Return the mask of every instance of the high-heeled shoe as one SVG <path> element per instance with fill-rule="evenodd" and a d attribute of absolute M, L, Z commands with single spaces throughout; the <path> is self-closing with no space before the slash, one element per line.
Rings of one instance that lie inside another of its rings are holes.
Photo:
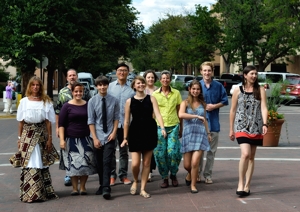
<path fill-rule="evenodd" d="M 250 189 L 248 192 L 244 191 L 243 192 L 243 196 L 249 196 L 250 194 Z"/>
<path fill-rule="evenodd" d="M 244 191 L 236 191 L 236 194 L 239 196 L 244 196 Z"/>

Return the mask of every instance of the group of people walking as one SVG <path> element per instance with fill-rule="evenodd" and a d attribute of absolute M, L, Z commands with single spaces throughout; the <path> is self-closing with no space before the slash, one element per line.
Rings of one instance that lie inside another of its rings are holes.
<path fill-rule="evenodd" d="M 83 100 L 84 92 L 84 86 L 77 81 L 77 72 L 71 68 L 67 73 L 68 85 L 59 92 L 57 105 L 55 111 L 49 98 L 44 92 L 42 84 L 39 78 L 33 77 L 28 84 L 26 95 L 21 101 L 18 109 L 17 118 L 19 122 L 19 136 L 18 145 L 22 153 L 22 165 L 20 195 L 20 200 L 24 202 L 43 201 L 49 199 L 57 198 L 52 186 L 48 167 L 59 157 L 52 143 L 52 134 L 51 123 L 54 123 L 56 113 L 56 133 L 60 141 L 60 169 L 66 170 L 65 185 L 72 185 L 71 195 L 84 195 L 88 193 L 85 186 L 89 175 L 98 174 L 99 178 L 99 187 L 95 195 L 101 195 L 106 199 L 111 199 L 111 188 L 115 183 L 117 176 L 123 184 L 132 184 L 128 192 L 133 195 L 138 193 L 145 198 L 152 197 L 146 190 L 146 183 L 151 180 L 151 171 L 157 167 L 162 180 L 160 187 L 165 188 L 171 186 L 178 187 L 177 174 L 183 153 L 184 167 L 187 172 L 185 182 L 193 194 L 198 192 L 196 185 L 203 175 L 205 184 L 213 184 L 212 171 L 218 144 L 218 135 L 220 131 L 219 114 L 219 108 L 229 104 L 226 93 L 222 85 L 212 79 L 214 67 L 212 62 L 204 62 L 199 68 L 204 79 L 199 82 L 195 80 L 189 85 L 188 98 L 182 101 L 180 92 L 170 86 L 171 80 L 171 72 L 163 71 L 160 78 L 161 88 L 154 87 L 154 83 L 158 79 L 154 71 L 148 71 L 143 76 L 138 76 L 129 84 L 127 77 L 129 73 L 129 67 L 123 63 L 116 67 L 117 80 L 110 83 L 106 77 L 100 76 L 94 80 L 99 93 L 87 101 Z M 241 147 L 241 159 L 239 167 L 239 181 L 236 193 L 240 196 L 246 196 L 250 194 L 250 183 L 253 172 L 256 146 L 261 144 L 263 134 L 267 131 L 267 122 L 266 98 L 264 90 L 260 88 L 257 82 L 257 72 L 255 67 L 245 67 L 243 85 L 233 93 L 230 115 L 230 131 L 229 136 L 231 140 L 237 139 Z M 128 179 L 128 150 L 131 154 L 133 182 Z M 116 166 L 116 149 L 119 145 L 119 170 L 117 175 Z M 207 152 L 206 163 L 203 167 L 203 151 Z M 141 163 L 141 180 L 139 186 L 139 176 Z M 33 186 L 41 186 L 38 190 Z M 34 185 L 29 183 L 34 179 Z"/>

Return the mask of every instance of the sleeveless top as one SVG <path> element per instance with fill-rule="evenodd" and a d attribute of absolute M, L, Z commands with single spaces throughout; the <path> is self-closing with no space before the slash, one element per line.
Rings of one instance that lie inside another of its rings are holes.
<path fill-rule="evenodd" d="M 261 111 L 261 101 L 254 98 L 254 96 L 253 92 L 245 92 L 242 85 L 241 87 L 240 85 L 240 92 L 238 96 L 238 101 L 237 108 L 234 125 L 234 130 L 237 138 L 241 137 L 245 137 L 253 139 L 262 139 L 262 127 L 263 121 Z"/>
<path fill-rule="evenodd" d="M 131 98 L 130 111 L 132 115 L 132 120 L 129 127 L 128 140 L 129 152 L 135 152 L 153 150 L 157 145 L 158 136 L 157 133 L 157 125 L 155 120 L 153 117 L 153 107 L 150 95 L 146 95 L 144 99 L 136 99 L 133 97 Z"/>

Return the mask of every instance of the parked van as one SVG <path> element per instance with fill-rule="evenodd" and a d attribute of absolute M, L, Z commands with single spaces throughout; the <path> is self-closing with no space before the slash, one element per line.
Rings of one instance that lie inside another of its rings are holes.
<path fill-rule="evenodd" d="M 174 74 L 173 76 L 172 74 L 172 78 L 171 82 L 174 83 L 179 83 L 183 84 L 190 80 L 192 80 L 196 77 L 192 75 L 182 75 Z"/>
<path fill-rule="evenodd" d="M 79 72 L 78 75 L 78 81 L 80 82 L 84 81 L 89 83 L 90 87 L 90 89 L 95 96 L 97 94 L 97 90 L 96 88 L 94 79 L 91 73 L 83 72 Z"/>
<path fill-rule="evenodd" d="M 272 92 L 272 88 L 278 83 L 284 82 L 287 78 L 287 76 L 292 77 L 299 77 L 300 75 L 298 74 L 289 73 L 285 72 L 258 72 L 258 80 L 259 84 L 264 86 L 266 90 L 266 96 L 269 97 L 270 97 Z"/>

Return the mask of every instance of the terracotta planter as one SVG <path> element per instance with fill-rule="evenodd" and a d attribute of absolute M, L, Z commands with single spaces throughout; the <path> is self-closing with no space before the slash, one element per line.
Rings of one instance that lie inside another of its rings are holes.
<path fill-rule="evenodd" d="M 281 132 L 281 129 L 284 122 L 284 119 L 279 119 L 274 121 L 269 125 L 267 134 L 263 136 L 263 146 L 268 147 L 274 147 L 278 146 L 279 141 Z"/>

